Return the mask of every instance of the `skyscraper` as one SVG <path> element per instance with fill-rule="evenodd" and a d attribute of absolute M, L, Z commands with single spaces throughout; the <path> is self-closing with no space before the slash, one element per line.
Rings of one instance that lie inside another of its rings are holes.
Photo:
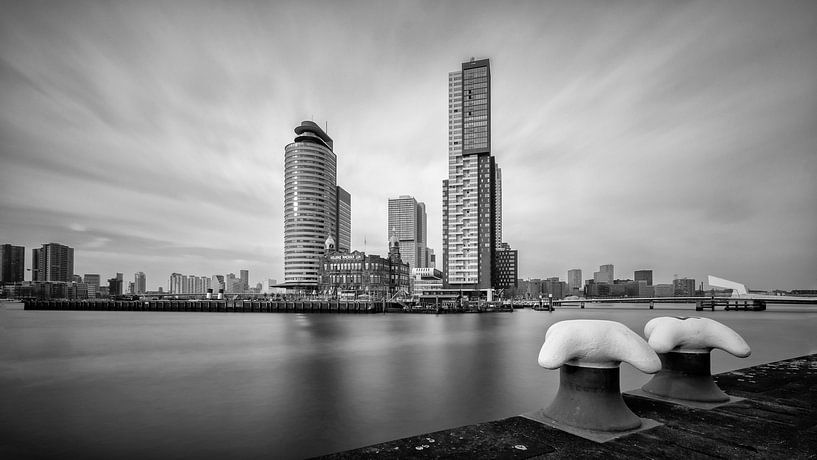
<path fill-rule="evenodd" d="M 101 278 L 99 274 L 84 274 L 83 281 L 87 285 L 88 293 L 88 298 L 96 298 L 98 291 L 99 293 Z"/>
<path fill-rule="evenodd" d="M 73 280 L 74 259 L 74 249 L 67 246 L 55 243 L 43 244 L 41 248 L 32 250 L 32 281 L 56 281 L 69 282 Z"/>
<path fill-rule="evenodd" d="M 324 243 L 329 236 L 338 237 L 338 243 L 342 245 L 351 240 L 351 197 L 344 191 L 339 204 L 336 177 L 336 155 L 333 151 L 333 141 L 318 125 L 310 121 L 303 121 L 295 130 L 294 142 L 285 146 L 284 241 L 284 283 L 296 286 L 317 286 L 320 261 L 324 251 Z M 339 207 L 342 221 L 339 235 Z M 348 229 L 349 239 L 344 240 Z"/>
<path fill-rule="evenodd" d="M 397 198 L 391 198 L 388 202 L 388 237 L 396 236 L 399 242 L 402 260 L 409 264 L 410 269 L 419 268 L 424 268 L 428 266 L 428 250 L 426 245 L 427 229 L 427 217 L 424 203 L 418 202 L 411 196 L 404 195 Z"/>
<path fill-rule="evenodd" d="M 501 203 L 497 207 L 497 201 L 501 194 L 500 172 L 491 153 L 490 78 L 489 60 L 473 60 L 463 63 L 460 70 L 449 73 L 449 112 L 448 179 L 443 181 L 443 262 L 444 286 L 451 288 L 489 288 L 495 285 L 495 252 L 501 241 Z"/>
<path fill-rule="evenodd" d="M 337 227 L 337 231 L 335 237 L 337 249 L 342 252 L 347 252 L 351 251 L 351 195 L 346 190 L 337 185 L 337 199 L 336 203 Z"/>
<path fill-rule="evenodd" d="M 239 277 L 240 275 L 241 288 L 240 292 L 247 292 L 249 289 L 249 281 L 248 270 L 240 270 Z"/>
<path fill-rule="evenodd" d="M 145 273 L 140 271 L 140 272 L 135 273 L 134 278 L 134 294 L 144 294 L 146 291 L 146 277 Z"/>
<path fill-rule="evenodd" d="M 602 283 L 613 284 L 614 278 L 614 266 L 611 264 L 607 264 L 605 265 L 601 265 L 599 271 L 594 273 L 594 282 L 598 284 L 598 283 Z"/>
<path fill-rule="evenodd" d="M 25 263 L 25 248 L 22 246 L 16 246 L 9 244 L 4 244 L 0 246 L 0 283 L 14 283 L 24 281 Z"/>

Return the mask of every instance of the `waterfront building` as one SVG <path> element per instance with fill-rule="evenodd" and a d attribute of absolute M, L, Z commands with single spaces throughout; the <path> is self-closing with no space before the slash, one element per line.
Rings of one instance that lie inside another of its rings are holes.
<path fill-rule="evenodd" d="M 572 269 L 568 270 L 567 277 L 567 283 L 568 287 L 569 295 L 579 295 L 582 289 L 582 273 L 581 269 Z"/>
<path fill-rule="evenodd" d="M 22 246 L 16 246 L 9 244 L 0 245 L 0 284 L 5 283 L 16 283 L 24 281 L 25 265 L 25 248 Z"/>
<path fill-rule="evenodd" d="M 594 281 L 596 284 L 600 283 L 613 284 L 614 278 L 614 266 L 611 264 L 607 264 L 605 265 L 601 265 L 599 271 L 594 273 Z"/>
<path fill-rule="evenodd" d="M 215 292 L 226 292 L 225 279 L 223 275 L 212 275 L 211 285 Z"/>
<path fill-rule="evenodd" d="M 448 100 L 449 135 L 448 140 L 448 178 L 443 181 L 443 267 L 444 285 L 448 288 L 484 289 L 495 287 L 495 252 L 501 241 L 501 202 L 498 207 L 497 197 L 501 195 L 501 175 L 491 152 L 491 123 L 490 108 L 491 92 L 489 59 L 477 60 L 462 63 L 460 70 L 449 73 Z"/>
<path fill-rule="evenodd" d="M 135 273 L 134 278 L 134 293 L 138 295 L 146 294 L 146 277 L 145 273 L 140 271 Z"/>
<path fill-rule="evenodd" d="M 409 264 L 410 268 L 424 268 L 428 266 L 427 231 L 427 216 L 424 203 L 417 201 L 413 196 L 403 195 L 398 198 L 389 198 L 388 203 L 388 237 L 395 235 L 399 242 L 403 261 Z"/>
<path fill-rule="evenodd" d="M 503 243 L 495 250 L 495 280 L 492 286 L 498 289 L 512 289 L 517 287 L 518 267 L 518 251 L 512 249 L 508 243 Z"/>
<path fill-rule="evenodd" d="M 240 273 L 239 273 L 241 285 L 240 292 L 247 292 L 249 289 L 249 279 L 248 270 L 240 270 Z"/>
<path fill-rule="evenodd" d="M 329 237 L 341 239 L 344 246 L 347 242 L 346 234 L 351 234 L 351 197 L 345 192 L 339 201 L 336 179 L 337 158 L 333 148 L 333 141 L 318 125 L 310 121 L 304 121 L 295 129 L 296 137 L 285 149 L 284 238 L 284 284 L 308 289 L 317 287 L 325 239 Z M 343 221 L 339 230 L 339 212 Z"/>
<path fill-rule="evenodd" d="M 99 290 L 100 286 L 101 278 L 99 274 L 83 274 L 83 280 L 87 287 L 87 292 L 88 298 L 92 299 L 97 297 Z"/>
<path fill-rule="evenodd" d="M 64 245 L 56 243 L 43 244 L 41 248 L 32 250 L 32 281 L 54 281 L 69 282 L 73 280 L 74 258 L 74 249 Z"/>
<path fill-rule="evenodd" d="M 685 278 L 675 279 L 673 281 L 673 291 L 675 296 L 694 296 L 696 289 L 695 283 L 695 279 Z"/>
<path fill-rule="evenodd" d="M 424 291 L 439 290 L 443 289 L 443 276 L 441 271 L 431 267 L 423 267 L 419 268 L 410 268 L 411 276 L 410 280 L 411 286 L 411 293 L 416 296 L 422 294 Z"/>
<path fill-rule="evenodd" d="M 561 299 L 565 297 L 567 292 L 567 283 L 559 279 L 559 277 L 551 277 L 541 282 L 541 293 L 543 297 L 551 295 L 555 299 Z"/>
<path fill-rule="evenodd" d="M 319 282 L 317 286 L 317 294 L 325 298 L 370 299 L 379 299 L 390 298 L 399 294 L 408 294 L 410 288 L 408 264 L 401 260 L 399 249 L 399 243 L 394 237 L 390 242 L 389 256 L 385 258 L 375 255 L 368 255 L 364 252 L 358 251 L 346 252 L 337 250 L 334 239 L 330 236 L 325 242 L 324 252 L 319 269 Z"/>
<path fill-rule="evenodd" d="M 652 286 L 653 282 L 653 274 L 652 270 L 636 270 L 634 273 L 634 281 L 638 282 L 641 281 L 645 281 L 647 286 Z"/>
<path fill-rule="evenodd" d="M 638 284 L 638 297 L 646 298 L 650 298 L 655 296 L 655 292 L 653 286 L 647 284 L 645 280 L 641 280 L 637 282 Z"/>
<path fill-rule="evenodd" d="M 337 218 L 337 229 L 335 237 L 338 251 L 350 252 L 351 248 L 351 197 L 350 193 L 341 187 L 337 186 L 336 214 Z"/>

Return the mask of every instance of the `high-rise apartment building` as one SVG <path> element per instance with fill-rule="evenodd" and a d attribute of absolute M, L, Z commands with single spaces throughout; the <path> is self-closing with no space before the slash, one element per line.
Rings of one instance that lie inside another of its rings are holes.
<path fill-rule="evenodd" d="M 73 280 L 74 258 L 74 249 L 65 245 L 54 243 L 43 244 L 41 248 L 32 250 L 32 281 L 54 281 L 69 282 Z"/>
<path fill-rule="evenodd" d="M 448 179 L 443 181 L 443 263 L 444 283 L 447 288 L 492 288 L 495 283 L 495 250 L 501 243 L 501 203 L 497 207 L 497 200 L 501 195 L 501 183 L 499 170 L 491 153 L 491 122 L 490 109 L 491 93 L 489 60 L 473 60 L 463 63 L 460 70 L 449 73 L 449 104 Z"/>
<path fill-rule="evenodd" d="M 239 292 L 245 292 L 249 290 L 249 281 L 248 270 L 240 270 L 239 276 L 240 276 L 241 287 L 241 291 Z"/>
<path fill-rule="evenodd" d="M 394 236 L 398 239 L 402 260 L 409 264 L 410 269 L 428 267 L 427 228 L 427 216 L 424 202 L 418 202 L 411 196 L 404 195 L 397 198 L 391 198 L 388 202 L 388 238 Z"/>
<path fill-rule="evenodd" d="M 601 265 L 599 271 L 594 273 L 594 281 L 596 284 L 601 283 L 613 284 L 614 278 L 614 266 L 611 264 L 607 264 L 605 265 Z"/>
<path fill-rule="evenodd" d="M 16 246 L 9 244 L 4 244 L 0 246 L 0 283 L 14 283 L 24 281 L 25 265 L 25 248 L 22 246 Z"/>
<path fill-rule="evenodd" d="M 124 282 L 122 273 L 116 273 L 116 275 L 114 278 L 108 279 L 108 292 L 110 296 L 119 296 L 123 295 Z"/>
<path fill-rule="evenodd" d="M 343 252 L 351 252 L 351 196 L 348 191 L 337 185 L 337 199 L 336 203 L 337 229 L 335 237 L 337 250 Z"/>
<path fill-rule="evenodd" d="M 572 269 L 568 270 L 567 277 L 567 281 L 568 289 L 571 295 L 577 295 L 579 291 L 581 291 L 583 286 L 582 279 L 582 273 L 581 269 Z"/>
<path fill-rule="evenodd" d="M 652 270 L 635 270 L 634 273 L 634 281 L 637 282 L 641 281 L 645 281 L 647 286 L 653 286 L 653 274 Z"/>
<path fill-rule="evenodd" d="M 135 273 L 134 278 L 134 294 L 144 294 L 146 291 L 146 277 L 145 273 L 140 271 Z"/>
<path fill-rule="evenodd" d="M 495 255 L 496 260 L 495 265 L 495 278 L 494 287 L 500 289 L 506 289 L 518 287 L 518 251 L 511 249 L 510 245 L 506 243 L 502 243 L 499 248 L 496 248 Z"/>
<path fill-rule="evenodd" d="M 324 243 L 329 236 L 338 237 L 338 245 L 344 245 L 351 241 L 351 197 L 344 190 L 339 201 L 338 194 L 339 190 L 336 181 L 336 169 L 337 157 L 333 150 L 333 141 L 318 125 L 310 121 L 303 121 L 295 130 L 296 137 L 285 149 L 284 238 L 284 283 L 296 286 L 317 286 L 319 269 L 324 250 Z M 342 227 L 339 233 L 339 219 Z"/>

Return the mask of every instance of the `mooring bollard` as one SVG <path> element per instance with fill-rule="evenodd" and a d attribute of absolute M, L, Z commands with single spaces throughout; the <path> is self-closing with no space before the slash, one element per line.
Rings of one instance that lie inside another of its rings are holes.
<path fill-rule="evenodd" d="M 716 347 L 738 357 L 745 358 L 751 354 L 751 348 L 738 333 L 719 322 L 706 318 L 691 318 L 659 317 L 651 320 L 646 324 L 644 332 L 650 346 L 657 352 L 662 364 L 662 370 L 641 388 L 644 392 L 664 398 L 706 403 L 718 403 L 730 401 L 730 397 L 719 388 L 712 378 L 710 364 L 710 351 Z"/>
<path fill-rule="evenodd" d="M 623 360 L 645 373 L 654 373 L 660 370 L 661 364 L 657 355 L 642 338 L 621 323 L 601 320 L 569 320 L 556 323 L 549 328 L 538 358 L 539 365 L 548 369 L 560 369 L 560 385 L 556 396 L 551 405 L 542 411 L 545 416 L 561 424 L 586 430 L 606 432 L 619 432 L 639 429 L 643 422 L 625 404 L 620 391 L 620 364 Z"/>

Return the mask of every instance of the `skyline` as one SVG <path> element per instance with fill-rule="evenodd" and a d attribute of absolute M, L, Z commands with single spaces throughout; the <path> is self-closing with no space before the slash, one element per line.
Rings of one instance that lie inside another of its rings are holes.
<path fill-rule="evenodd" d="M 588 273 L 610 262 L 619 274 L 652 268 L 656 284 L 677 274 L 700 280 L 711 274 L 743 283 L 754 289 L 817 289 L 817 158 L 815 56 L 817 6 L 809 2 L 763 3 L 516 3 L 513 8 L 492 4 L 403 2 L 397 3 L 298 3 L 239 8 L 218 4 L 183 6 L 7 4 L 0 22 L 0 138 L 2 142 L 0 242 L 26 246 L 26 267 L 31 268 L 31 249 L 52 241 L 76 248 L 76 273 L 145 273 L 151 290 L 175 271 L 209 275 L 246 268 L 262 278 L 283 279 L 283 155 L 294 125 L 313 118 L 335 140 L 339 182 L 352 194 L 352 248 L 385 256 L 388 199 L 407 194 L 427 204 L 429 248 L 442 255 L 440 184 L 447 174 L 447 78 L 449 70 L 472 57 L 492 60 L 492 150 L 503 170 L 503 240 L 519 251 L 519 278 L 564 277 L 572 267 Z M 306 16 L 312 25 L 306 34 L 297 27 Z"/>

